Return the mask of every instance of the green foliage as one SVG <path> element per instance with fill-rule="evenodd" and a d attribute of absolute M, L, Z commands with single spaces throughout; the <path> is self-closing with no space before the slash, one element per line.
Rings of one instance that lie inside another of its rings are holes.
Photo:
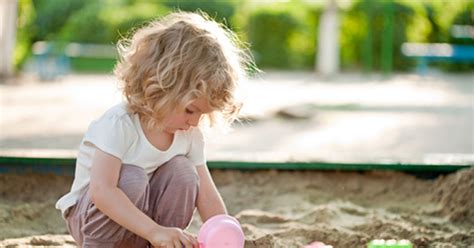
<path fill-rule="evenodd" d="M 471 2 L 471 3 L 468 8 L 461 12 L 454 18 L 453 23 L 455 25 L 467 25 L 473 27 L 474 25 L 474 2 Z M 471 38 L 457 38 L 452 35 L 450 37 L 449 42 L 452 43 L 457 44 L 474 45 L 474 34 L 471 33 Z"/>
<path fill-rule="evenodd" d="M 106 22 L 101 18 L 101 11 L 107 6 L 104 6 L 98 2 L 94 2 L 85 6 L 81 9 L 72 14 L 56 36 L 55 38 L 63 41 L 76 42 L 103 43 L 112 43 L 113 31 L 109 29 Z"/>
<path fill-rule="evenodd" d="M 104 9 L 101 14 L 101 19 L 109 25 L 107 25 L 112 34 L 112 40 L 115 42 L 123 36 L 132 33 L 136 29 L 150 21 L 165 15 L 171 11 L 169 9 L 163 6 L 157 4 L 146 2 L 137 2 L 130 5 Z"/>
<path fill-rule="evenodd" d="M 35 24 L 32 32 L 32 38 L 34 41 L 47 40 L 53 39 L 63 26 L 68 20 L 71 15 L 85 6 L 95 2 L 91 0 L 70 0 L 66 1 L 62 0 L 34 0 L 33 3 L 36 10 Z"/>
<path fill-rule="evenodd" d="M 382 39 L 390 30 L 385 29 L 387 18 L 384 17 L 387 15 L 386 9 L 393 8 L 393 31 L 392 29 L 393 45 L 393 65 L 396 70 L 406 70 L 411 66 L 403 56 L 400 50 L 402 43 L 407 41 L 406 34 L 407 26 L 412 23 L 414 10 L 398 2 L 369 0 L 361 0 L 354 4 L 353 7 L 346 12 L 342 20 L 341 37 L 341 60 L 343 68 L 354 68 L 361 69 L 365 63 L 369 70 L 373 69 L 377 70 L 381 69 Z M 385 6 L 388 4 L 394 4 L 391 6 Z"/>
<path fill-rule="evenodd" d="M 31 53 L 32 38 L 30 30 L 35 26 L 33 24 L 35 16 L 34 6 L 33 5 L 32 0 L 20 0 L 18 3 L 18 19 L 17 23 L 18 27 L 16 37 L 16 44 L 13 57 L 13 64 L 16 69 L 19 69 L 24 62 Z"/>
<path fill-rule="evenodd" d="M 300 24 L 296 30 L 290 38 L 290 48 L 293 54 L 292 57 L 292 62 L 295 68 L 299 68 L 310 69 L 314 68 L 315 61 L 315 57 L 317 48 L 316 46 L 318 41 L 319 19 L 322 13 L 322 9 L 318 8 L 306 7 L 302 7 L 297 11 L 301 13 L 298 15 Z"/>
<path fill-rule="evenodd" d="M 414 21 L 407 28 L 407 41 L 412 42 L 435 43 L 444 43 L 470 45 L 474 45 L 474 39 L 470 38 L 454 38 L 452 32 L 453 26 L 457 24 L 474 26 L 474 14 L 473 16 L 474 2 L 470 0 L 442 1 L 436 0 L 421 0 L 417 1 L 403 0 L 398 0 L 403 2 L 415 10 Z M 472 71 L 474 68 L 474 64 L 470 63 L 455 63 L 448 61 L 435 61 L 429 63 L 430 67 L 436 67 L 448 71 Z"/>
<path fill-rule="evenodd" d="M 164 1 L 160 1 L 166 6 L 174 10 L 190 11 L 193 12 L 200 10 L 206 13 L 215 20 L 219 21 L 223 20 L 228 27 L 232 27 L 231 19 L 234 15 L 236 11 L 237 0 L 229 0 L 225 1 L 219 0 L 207 0 L 191 1 L 169 0 Z"/>
<path fill-rule="evenodd" d="M 465 25 L 474 26 L 474 2 L 471 2 L 466 9 L 454 17 L 453 24 L 458 25 Z M 440 66 L 445 69 L 451 71 L 474 71 L 474 65 L 471 61 L 471 63 L 461 63 L 457 64 L 447 63 L 442 63 Z M 450 34 L 449 43 L 461 45 L 467 45 L 474 46 L 474 38 L 471 32 L 471 38 L 457 38 Z"/>
<path fill-rule="evenodd" d="M 296 24 L 296 21 L 290 14 L 283 12 L 258 11 L 252 15 L 249 21 L 249 37 L 257 64 L 264 67 L 272 67 L 283 68 L 288 66 L 290 62 L 289 38 L 291 34 L 293 26 Z"/>
<path fill-rule="evenodd" d="M 15 65 L 19 67 L 31 53 L 31 46 L 35 41 L 44 40 L 54 41 L 58 44 L 65 44 L 69 42 L 100 43 L 111 44 L 147 22 L 177 9 L 188 11 L 201 10 L 219 22 L 223 21 L 238 34 L 240 38 L 249 43 L 257 64 L 260 68 L 297 69 L 311 69 L 314 65 L 319 22 L 325 2 L 294 0 L 283 2 L 201 0 L 197 1 L 178 0 L 19 0 L 19 10 L 17 40 L 14 56 Z M 383 53 L 388 61 L 387 50 L 383 51 L 383 37 L 389 37 L 390 31 L 387 24 L 387 4 L 393 4 L 393 26 L 391 42 L 385 43 L 385 47 L 392 46 L 393 64 L 394 70 L 407 70 L 413 68 L 415 61 L 403 57 L 399 49 L 403 42 L 444 42 L 473 45 L 473 39 L 457 39 L 452 37 L 450 32 L 453 24 L 473 25 L 472 12 L 474 5 L 472 0 L 441 1 L 436 0 L 351 0 L 342 6 L 340 13 L 340 55 L 343 69 L 365 69 L 381 70 Z M 466 65 L 439 63 L 444 68 L 473 69 L 472 63 Z M 86 64 L 82 60 L 77 64 Z"/>
<path fill-rule="evenodd" d="M 166 8 L 155 4 L 143 2 L 137 2 L 131 5 L 123 4 L 106 4 L 98 2 L 94 2 L 86 6 L 73 14 L 68 20 L 62 28 L 58 36 L 59 39 L 65 41 L 97 43 L 114 43 L 122 36 L 132 29 L 169 12 Z"/>
<path fill-rule="evenodd" d="M 258 66 L 270 68 L 310 68 L 314 63 L 314 59 L 316 40 L 317 27 L 319 11 L 298 4 L 292 3 L 292 7 L 284 6 L 271 6 L 259 8 L 251 12 L 246 28 L 248 36 L 248 41 L 250 44 Z"/>

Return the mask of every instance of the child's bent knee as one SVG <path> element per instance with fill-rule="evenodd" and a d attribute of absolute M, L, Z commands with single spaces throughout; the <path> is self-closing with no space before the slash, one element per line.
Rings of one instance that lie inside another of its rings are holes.
<path fill-rule="evenodd" d="M 178 184 L 185 186 L 185 185 L 192 186 L 199 184 L 199 177 L 197 171 L 195 167 L 189 159 L 184 156 L 176 156 L 168 162 L 168 166 L 173 176 L 173 181 Z"/>
<path fill-rule="evenodd" d="M 118 186 L 132 202 L 136 203 L 139 200 L 147 193 L 148 182 L 148 178 L 145 172 L 142 168 L 136 166 L 123 164 L 122 167 L 118 184 Z"/>
<path fill-rule="evenodd" d="M 186 156 L 182 155 L 177 155 L 169 160 L 166 164 L 177 165 L 187 165 L 191 166 L 191 162 Z"/>

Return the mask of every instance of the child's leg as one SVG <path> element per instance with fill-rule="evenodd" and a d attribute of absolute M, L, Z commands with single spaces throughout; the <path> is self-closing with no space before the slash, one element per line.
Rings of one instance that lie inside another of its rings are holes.
<path fill-rule="evenodd" d="M 186 228 L 190 223 L 196 204 L 199 187 L 199 177 L 195 167 L 185 156 L 176 156 L 168 162 L 157 169 L 154 173 L 150 181 L 150 210 L 149 214 L 159 225 L 170 227 L 178 227 L 182 229 Z"/>
<path fill-rule="evenodd" d="M 89 190 L 79 200 L 76 205 L 67 216 L 68 227 L 71 234 L 80 247 L 146 247 L 148 242 L 119 225 L 113 221 L 95 207 L 90 198 Z M 145 213 L 148 211 L 149 197 L 149 189 L 148 178 L 144 170 L 139 167 L 131 165 L 122 165 L 118 186 L 137 207 Z"/>

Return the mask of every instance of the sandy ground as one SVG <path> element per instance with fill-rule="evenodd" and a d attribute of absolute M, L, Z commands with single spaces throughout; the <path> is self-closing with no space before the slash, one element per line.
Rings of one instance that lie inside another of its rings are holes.
<path fill-rule="evenodd" d="M 416 247 L 474 247 L 474 167 L 433 179 L 422 179 L 406 174 L 391 172 L 335 172 L 309 171 L 305 172 L 275 171 L 211 171 L 231 214 L 236 216 L 241 223 L 246 237 L 246 247 L 301 247 L 313 241 L 318 240 L 337 247 L 364 247 L 368 241 L 375 238 L 396 239 L 407 239 L 414 243 Z M 66 229 L 58 211 L 54 210 L 53 203 L 69 188 L 72 178 L 63 176 L 47 175 L 11 175 L 0 175 L 0 241 L 0 247 L 55 246 L 74 246 L 74 241 L 66 233 Z M 196 215 L 188 230 L 196 234 L 201 223 Z"/>

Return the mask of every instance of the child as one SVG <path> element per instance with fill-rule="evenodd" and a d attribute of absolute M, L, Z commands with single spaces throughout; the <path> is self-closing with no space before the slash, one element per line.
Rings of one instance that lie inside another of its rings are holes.
<path fill-rule="evenodd" d="M 248 55 L 238 48 L 232 33 L 208 18 L 196 13 L 176 12 L 137 30 L 130 41 L 119 41 L 120 60 L 114 72 L 124 84 L 124 95 L 127 101 L 112 108 L 90 125 L 80 145 L 76 165 L 75 178 L 70 191 L 55 204 L 61 210 L 69 231 L 80 247 L 149 247 L 198 247 L 196 239 L 184 230 L 190 222 L 196 206 L 203 222 L 215 215 L 227 213 L 225 205 L 216 188 L 206 165 L 203 136 L 198 125 L 205 118 L 211 125 L 222 119 L 228 124 L 234 120 L 240 108 L 233 95 L 238 81 L 244 76 L 243 67 L 251 62 Z"/>

